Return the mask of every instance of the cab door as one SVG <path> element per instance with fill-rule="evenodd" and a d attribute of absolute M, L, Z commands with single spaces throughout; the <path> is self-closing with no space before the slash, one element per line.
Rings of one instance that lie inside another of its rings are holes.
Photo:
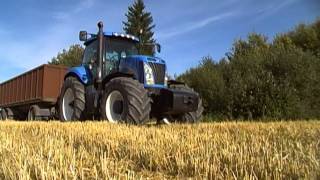
<path fill-rule="evenodd" d="M 104 68 L 105 66 L 105 74 L 106 76 L 113 73 L 117 71 L 118 70 L 117 66 L 118 68 L 120 61 L 120 55 L 118 49 L 115 49 L 113 43 L 110 39 L 111 38 L 106 38 L 106 42 L 105 57 Z"/>
<path fill-rule="evenodd" d="M 82 64 L 88 69 L 89 69 L 93 80 L 97 77 L 98 67 L 98 58 L 97 53 L 98 49 L 97 48 L 98 46 L 97 39 L 86 46 L 86 48 L 84 52 Z"/>

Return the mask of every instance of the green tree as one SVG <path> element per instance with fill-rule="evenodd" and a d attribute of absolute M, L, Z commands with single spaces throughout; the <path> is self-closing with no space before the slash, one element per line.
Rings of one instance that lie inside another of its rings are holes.
<path fill-rule="evenodd" d="M 267 37 L 261 34 L 254 33 L 250 33 L 247 38 L 247 40 L 244 40 L 240 39 L 235 41 L 231 50 L 231 52 L 227 53 L 228 55 L 228 59 L 231 61 L 240 57 L 255 53 L 257 51 L 261 52 L 259 53 L 264 53 L 261 51 L 265 51 L 269 48 L 269 44 L 267 42 Z"/>
<path fill-rule="evenodd" d="M 68 50 L 64 49 L 63 48 L 62 52 L 59 52 L 57 56 L 52 58 L 51 61 L 48 62 L 48 64 L 61 65 L 67 66 L 70 67 L 77 66 L 81 64 L 83 52 L 84 52 L 84 48 L 80 45 L 79 44 L 75 44 L 75 45 L 70 46 Z"/>
<path fill-rule="evenodd" d="M 128 34 L 131 34 L 135 36 L 140 38 L 140 42 L 139 49 L 140 54 L 148 55 L 152 55 L 154 54 L 153 49 L 150 45 L 142 45 L 145 44 L 151 44 L 156 42 L 154 38 L 153 37 L 154 33 L 153 30 L 155 27 L 151 13 L 146 11 L 145 9 L 145 5 L 143 1 L 144 0 L 136 0 L 133 4 L 133 5 L 128 7 L 128 12 L 124 15 L 127 17 L 127 21 L 123 22 L 124 28 L 123 27 L 124 31 Z"/>
<path fill-rule="evenodd" d="M 200 63 L 196 68 L 192 68 L 180 76 L 179 75 L 178 80 L 187 83 L 191 87 L 195 89 L 201 96 L 203 100 L 203 104 L 205 108 L 207 113 L 213 114 L 216 116 L 221 116 L 223 108 L 225 110 L 225 102 L 226 100 L 224 96 L 225 86 L 222 75 L 218 68 L 219 64 L 215 63 L 211 56 L 206 56 L 208 57 L 203 57 Z"/>
<path fill-rule="evenodd" d="M 309 51 L 313 53 L 315 55 L 319 57 L 320 57 L 320 20 L 319 18 L 316 22 L 310 25 L 302 24 L 298 25 L 295 29 L 287 34 L 291 39 L 296 46 L 301 48 L 305 51 Z"/>
<path fill-rule="evenodd" d="M 290 119 L 313 118 L 320 118 L 320 74 L 319 39 L 320 25 L 319 20 L 314 23 L 309 25 L 300 25 L 294 30 L 288 33 L 280 34 L 275 37 L 272 42 L 268 42 L 266 36 L 260 34 L 252 33 L 244 40 L 236 40 L 226 58 L 224 58 L 219 62 L 215 62 L 209 57 L 204 58 L 197 67 L 191 68 L 177 78 L 182 80 L 199 92 L 203 100 L 205 107 L 205 112 L 216 117 L 220 117 L 236 119 Z"/>

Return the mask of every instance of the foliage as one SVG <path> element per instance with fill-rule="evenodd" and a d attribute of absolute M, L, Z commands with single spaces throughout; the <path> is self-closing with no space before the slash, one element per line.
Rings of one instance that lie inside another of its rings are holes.
<path fill-rule="evenodd" d="M 320 118 L 320 63 L 319 48 L 320 36 L 314 34 L 320 31 L 319 21 L 310 25 L 299 25 L 294 31 L 276 36 L 269 44 L 267 37 L 255 33 L 249 34 L 247 40 L 236 40 L 231 50 L 224 59 L 217 63 L 210 57 L 205 57 L 198 66 L 187 71 L 178 78 L 184 81 L 200 93 L 204 101 L 207 113 L 217 116 L 240 119 L 283 118 L 281 119 Z"/>
<path fill-rule="evenodd" d="M 301 48 L 305 51 L 309 51 L 313 53 L 315 55 L 319 57 L 320 57 L 320 20 L 319 18 L 316 22 L 310 25 L 301 24 L 297 26 L 295 30 L 288 33 L 288 35 L 292 41 L 296 46 Z"/>
<path fill-rule="evenodd" d="M 113 124 L 102 122 L 74 122 L 70 123 L 52 122 L 21 122 L 5 121 L 0 123 L 0 179 L 191 179 L 320 179 L 320 161 L 319 150 L 320 125 L 319 121 L 276 122 L 260 123 L 244 122 L 204 123 L 196 125 L 146 126 L 129 126 L 122 124 Z"/>
<path fill-rule="evenodd" d="M 128 12 L 124 15 L 127 17 L 127 21 L 123 22 L 124 28 L 123 27 L 124 31 L 128 34 L 131 34 L 137 37 L 139 37 L 141 45 L 139 46 L 139 50 L 140 54 L 147 55 L 152 55 L 154 54 L 153 49 L 150 45 L 142 45 L 145 44 L 150 44 L 155 43 L 155 39 L 153 37 L 154 33 L 153 30 L 155 27 L 151 13 L 146 11 L 145 9 L 145 5 L 143 1 L 144 0 L 135 0 L 132 6 L 128 7 Z"/>
<path fill-rule="evenodd" d="M 70 46 L 68 50 L 64 49 L 61 51 L 63 52 L 59 52 L 57 56 L 52 58 L 51 61 L 47 62 L 50 64 L 58 65 L 62 65 L 70 67 L 72 67 L 80 65 L 82 61 L 82 57 L 84 50 L 84 49 L 81 45 L 77 44 Z"/>

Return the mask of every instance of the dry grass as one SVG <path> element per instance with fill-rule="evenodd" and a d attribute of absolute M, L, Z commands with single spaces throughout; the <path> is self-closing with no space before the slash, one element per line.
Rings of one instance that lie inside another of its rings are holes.
<path fill-rule="evenodd" d="M 125 178 L 133 179 L 140 178 L 174 178 L 183 179 L 189 177 L 200 179 L 204 178 L 215 179 L 285 179 L 289 178 L 296 179 L 302 178 L 311 179 L 320 179 L 320 122 L 314 121 L 285 122 L 271 123 L 234 123 L 236 122 L 189 125 L 155 126 L 139 126 L 115 125 L 102 122 L 69 123 L 51 122 L 21 122 L 7 121 L 0 123 L 0 179 L 96 179 Z"/>

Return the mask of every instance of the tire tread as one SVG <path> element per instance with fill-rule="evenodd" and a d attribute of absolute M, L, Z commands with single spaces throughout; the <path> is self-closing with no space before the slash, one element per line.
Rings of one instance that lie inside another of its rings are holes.
<path fill-rule="evenodd" d="M 124 91 L 126 92 L 125 97 L 126 95 L 129 102 L 128 103 L 128 110 L 126 119 L 124 120 L 126 123 L 133 124 L 142 124 L 146 122 L 149 118 L 150 113 L 151 109 L 151 101 L 149 95 L 148 97 L 148 92 L 138 81 L 131 78 L 125 77 L 118 77 L 109 81 L 105 86 L 105 91 L 108 91 L 108 89 L 114 87 L 115 85 L 118 86 L 123 87 Z M 100 112 L 103 112 L 102 114 L 102 118 L 106 120 L 105 114 L 105 103 L 101 103 L 101 107 Z"/>

